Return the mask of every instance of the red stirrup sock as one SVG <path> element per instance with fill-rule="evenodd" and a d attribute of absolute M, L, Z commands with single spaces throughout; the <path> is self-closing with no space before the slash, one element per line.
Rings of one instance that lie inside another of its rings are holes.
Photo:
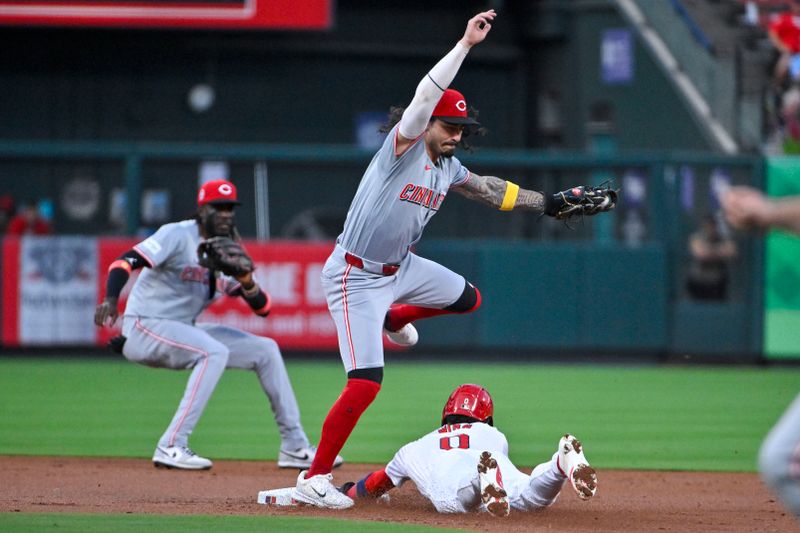
<path fill-rule="evenodd" d="M 393 304 L 388 312 L 384 323 L 385 327 L 391 331 L 397 331 L 407 324 L 420 319 L 449 314 L 463 314 L 471 312 L 477 309 L 481 304 L 481 296 L 479 291 L 475 288 L 477 301 L 470 309 L 458 310 L 429 308 L 406 304 Z"/>
<path fill-rule="evenodd" d="M 381 387 L 379 383 L 364 379 L 349 379 L 343 391 L 330 410 L 323 424 L 321 437 L 315 457 L 310 468 L 306 474 L 306 478 L 321 474 L 326 474 L 331 472 L 336 455 L 340 452 L 360 417 L 376 397 Z"/>
<path fill-rule="evenodd" d="M 448 314 L 452 314 L 455 312 L 442 309 L 428 308 L 405 304 L 397 304 L 391 306 L 386 318 L 385 323 L 386 328 L 391 331 L 397 331 L 407 324 L 419 319 Z"/>

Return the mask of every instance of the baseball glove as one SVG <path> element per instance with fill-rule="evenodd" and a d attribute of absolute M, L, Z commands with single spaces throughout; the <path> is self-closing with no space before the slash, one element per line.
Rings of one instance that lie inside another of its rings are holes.
<path fill-rule="evenodd" d="M 592 216 L 612 209 L 616 206 L 619 190 L 611 189 L 609 181 L 596 187 L 577 186 L 567 190 L 559 192 L 546 199 L 545 214 L 560 220 L 566 220 L 578 216 Z"/>
<path fill-rule="evenodd" d="M 197 252 L 200 265 L 209 269 L 219 271 L 227 275 L 238 277 L 245 275 L 253 271 L 254 268 L 252 260 L 243 249 L 240 243 L 228 237 L 212 237 L 200 243 Z"/>

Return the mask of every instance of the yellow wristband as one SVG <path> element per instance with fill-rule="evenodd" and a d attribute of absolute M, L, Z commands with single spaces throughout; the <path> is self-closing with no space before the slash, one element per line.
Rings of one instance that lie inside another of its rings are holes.
<path fill-rule="evenodd" d="M 502 211 L 511 211 L 515 206 L 516 201 L 518 196 L 520 187 L 516 184 L 509 181 L 506 181 L 507 186 L 503 200 L 501 205 L 499 209 Z"/>

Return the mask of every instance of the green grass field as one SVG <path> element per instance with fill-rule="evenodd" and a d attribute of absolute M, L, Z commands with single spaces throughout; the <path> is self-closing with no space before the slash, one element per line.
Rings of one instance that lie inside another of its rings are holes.
<path fill-rule="evenodd" d="M 800 369 L 583 366 L 393 363 L 388 366 L 382 391 L 349 440 L 343 452 L 351 462 L 386 462 L 400 445 L 437 427 L 443 403 L 452 389 L 462 382 L 479 382 L 488 388 L 495 398 L 497 426 L 508 435 L 513 460 L 521 465 L 533 465 L 550 456 L 562 432 L 574 432 L 584 441 L 594 463 L 603 468 L 754 471 L 757 446 L 767 430 L 800 389 Z M 150 457 L 157 440 L 176 408 L 189 373 L 146 368 L 122 360 L 100 359 L 65 360 L 59 359 L 0 359 L 0 454 Z M 218 459 L 276 459 L 279 443 L 277 431 L 265 397 L 253 373 L 234 370 L 226 372 L 192 438 L 192 447 Z M 345 379 L 340 363 L 289 362 L 288 367 L 310 439 L 316 440 L 328 408 L 339 394 Z"/>
<path fill-rule="evenodd" d="M 61 533 L 111 532 L 118 533 L 133 533 L 165 531 L 171 533 L 194 533 L 202 531 L 226 532 L 230 533 L 259 532 L 303 533 L 311 531 L 324 531 L 328 533 L 368 533 L 372 532 L 389 533 L 397 532 L 412 533 L 431 530 L 424 526 L 328 519 L 292 518 L 240 516 L 159 516 L 136 514 L 114 515 L 92 515 L 59 513 L 17 514 L 0 514 L 0 530 L 7 532 L 20 532 L 57 531 Z M 438 533 L 448 533 L 456 530 L 435 528 Z"/>
<path fill-rule="evenodd" d="M 349 462 L 387 462 L 401 445 L 437 427 L 443 403 L 453 388 L 463 382 L 478 382 L 487 387 L 494 396 L 496 425 L 508 436 L 512 460 L 520 466 L 532 466 L 550 457 L 561 434 L 572 431 L 582 439 L 592 463 L 602 469 L 615 468 L 730 471 L 754 471 L 757 451 L 763 437 L 800 388 L 800 368 L 564 366 L 534 364 L 402 363 L 392 361 L 388 365 L 382 391 L 351 436 L 342 453 Z M 52 359 L 0 358 L 0 454 L 149 457 L 176 407 L 189 373 L 151 369 L 116 359 Z M 233 370 L 225 374 L 192 438 L 192 448 L 215 459 L 275 460 L 280 441 L 267 401 L 253 373 Z M 340 362 L 332 357 L 331 362 L 288 362 L 288 367 L 310 439 L 317 441 L 324 416 L 345 382 Z M 130 516 L 108 525 L 111 517 L 0 514 L 0 530 L 88 530 L 84 521 L 95 524 L 96 530 L 140 529 L 143 525 Z M 175 517 L 175 524 L 146 526 L 157 531 L 190 529 L 197 519 L 215 529 L 212 517 Z M 230 522 L 231 531 L 249 528 L 247 516 Z M 270 521 L 273 527 L 288 531 L 290 526 Z"/>

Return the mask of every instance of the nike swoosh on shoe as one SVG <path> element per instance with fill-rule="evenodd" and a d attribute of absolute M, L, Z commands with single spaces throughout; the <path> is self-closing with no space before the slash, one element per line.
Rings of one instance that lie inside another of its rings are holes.
<path fill-rule="evenodd" d="M 290 452 L 284 451 L 282 451 L 282 453 L 290 457 L 301 460 L 309 460 L 310 458 L 309 454 L 307 453 L 306 453 L 302 455 L 298 455 Z"/>

